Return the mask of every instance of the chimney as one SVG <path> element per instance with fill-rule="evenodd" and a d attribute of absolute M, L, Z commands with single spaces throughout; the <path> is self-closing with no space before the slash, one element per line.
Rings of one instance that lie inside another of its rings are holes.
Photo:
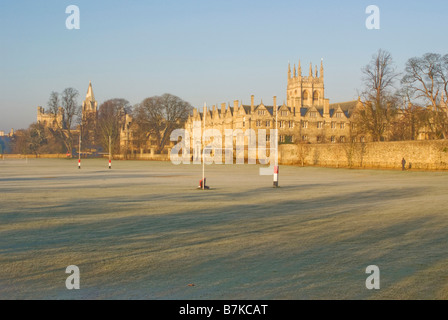
<path fill-rule="evenodd" d="M 329 100 L 327 99 L 322 100 L 324 101 L 324 105 L 323 114 L 324 117 L 329 117 Z"/>
<path fill-rule="evenodd" d="M 251 95 L 251 114 L 255 113 L 254 112 L 254 106 L 255 108 L 254 103 L 254 95 Z"/>
<path fill-rule="evenodd" d="M 277 109 L 276 95 L 275 97 L 274 95 L 273 100 L 273 106 L 275 114 L 274 115 L 276 114 L 278 110 Z"/>

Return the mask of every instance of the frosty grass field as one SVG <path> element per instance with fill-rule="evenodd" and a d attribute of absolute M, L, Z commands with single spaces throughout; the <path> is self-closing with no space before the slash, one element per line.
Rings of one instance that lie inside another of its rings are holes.
<path fill-rule="evenodd" d="M 82 160 L 82 170 L 77 169 L 77 160 L 0 160 L 0 299 L 448 299 L 448 255 L 447 172 L 430 172 L 359 170 L 280 166 L 279 189 L 272 188 L 272 176 L 259 176 L 258 165 L 206 165 L 207 182 L 213 190 L 196 190 L 202 171 L 201 165 L 174 165 L 168 162 L 113 161 L 112 170 L 107 170 L 107 160 Z M 76 264 L 80 270 L 81 290 L 67 290 L 65 267 Z M 380 267 L 381 289 L 366 290 L 366 268 L 369 264 Z"/>

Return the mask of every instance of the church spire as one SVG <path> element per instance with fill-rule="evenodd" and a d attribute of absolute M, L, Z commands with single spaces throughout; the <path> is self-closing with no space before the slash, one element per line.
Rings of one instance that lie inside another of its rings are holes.
<path fill-rule="evenodd" d="M 92 87 L 91 81 L 89 81 L 89 85 L 86 96 L 86 100 L 95 101 L 95 100 Z"/>
<path fill-rule="evenodd" d="M 298 69 L 298 77 L 300 78 L 302 74 L 301 65 L 300 60 L 299 58 Z"/>
<path fill-rule="evenodd" d="M 323 63 L 323 58 L 321 59 L 320 74 L 320 78 L 324 79 L 323 78 L 324 74 Z"/>
<path fill-rule="evenodd" d="M 309 74 L 310 79 L 312 76 L 312 64 L 310 61 Z"/>
<path fill-rule="evenodd" d="M 295 78 L 296 76 L 296 66 L 294 63 L 293 77 Z"/>
<path fill-rule="evenodd" d="M 291 77 L 291 67 L 289 62 L 288 64 L 288 79 L 292 78 Z"/>
<path fill-rule="evenodd" d="M 318 78 L 317 64 L 315 67 L 315 77 Z"/>

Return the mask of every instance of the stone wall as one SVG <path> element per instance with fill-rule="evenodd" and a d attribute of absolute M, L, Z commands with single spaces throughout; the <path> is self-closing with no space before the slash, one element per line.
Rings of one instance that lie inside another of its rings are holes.
<path fill-rule="evenodd" d="M 316 144 L 285 144 L 279 145 L 279 163 L 286 165 L 321 166 L 328 167 L 374 168 L 397 169 L 401 169 L 401 161 L 404 156 L 406 163 L 406 168 L 429 170 L 448 170 L 448 140 L 425 140 L 419 141 L 381 142 L 359 143 L 338 143 Z M 127 159 L 144 160 L 169 161 L 169 153 L 165 154 L 143 153 L 144 154 L 129 155 Z M 34 155 L 3 154 L 2 159 L 14 159 L 37 158 Z M 66 158 L 66 154 L 44 154 L 37 156 L 40 158 Z M 124 159 L 123 155 L 114 155 L 114 159 Z"/>
<path fill-rule="evenodd" d="M 344 143 L 322 144 L 285 144 L 279 146 L 279 160 L 280 164 L 308 165 L 332 167 L 373 168 L 401 168 L 401 161 L 404 156 L 406 163 L 406 168 L 433 170 L 448 169 L 448 140 L 427 140 L 425 141 L 376 142 L 366 143 Z"/>
<path fill-rule="evenodd" d="M 132 160 L 142 160 L 163 161 L 169 161 L 169 154 L 164 154 L 144 153 L 137 153 L 139 154 L 129 155 L 126 157 L 123 155 L 114 155 L 113 158 L 117 160 L 125 160 L 123 159 Z M 109 156 L 103 156 L 107 158 Z"/>
<path fill-rule="evenodd" d="M 37 158 L 67 158 L 67 155 L 65 154 L 37 154 L 39 155 L 31 154 L 5 154 L 1 155 L 2 160 L 3 159 L 25 159 L 30 158 L 28 159 Z"/>

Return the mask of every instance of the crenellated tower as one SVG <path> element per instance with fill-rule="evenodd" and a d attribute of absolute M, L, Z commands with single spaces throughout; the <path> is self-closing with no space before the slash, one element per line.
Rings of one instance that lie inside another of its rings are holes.
<path fill-rule="evenodd" d="M 323 107 L 325 98 L 324 91 L 324 76 L 323 61 L 321 60 L 320 72 L 318 72 L 316 65 L 314 75 L 313 74 L 312 62 L 310 64 L 308 76 L 302 76 L 301 64 L 299 59 L 297 74 L 294 65 L 294 72 L 292 75 L 291 72 L 290 65 L 288 72 L 287 95 L 287 102 L 288 106 L 297 108 L 314 106 L 319 107 Z"/>

